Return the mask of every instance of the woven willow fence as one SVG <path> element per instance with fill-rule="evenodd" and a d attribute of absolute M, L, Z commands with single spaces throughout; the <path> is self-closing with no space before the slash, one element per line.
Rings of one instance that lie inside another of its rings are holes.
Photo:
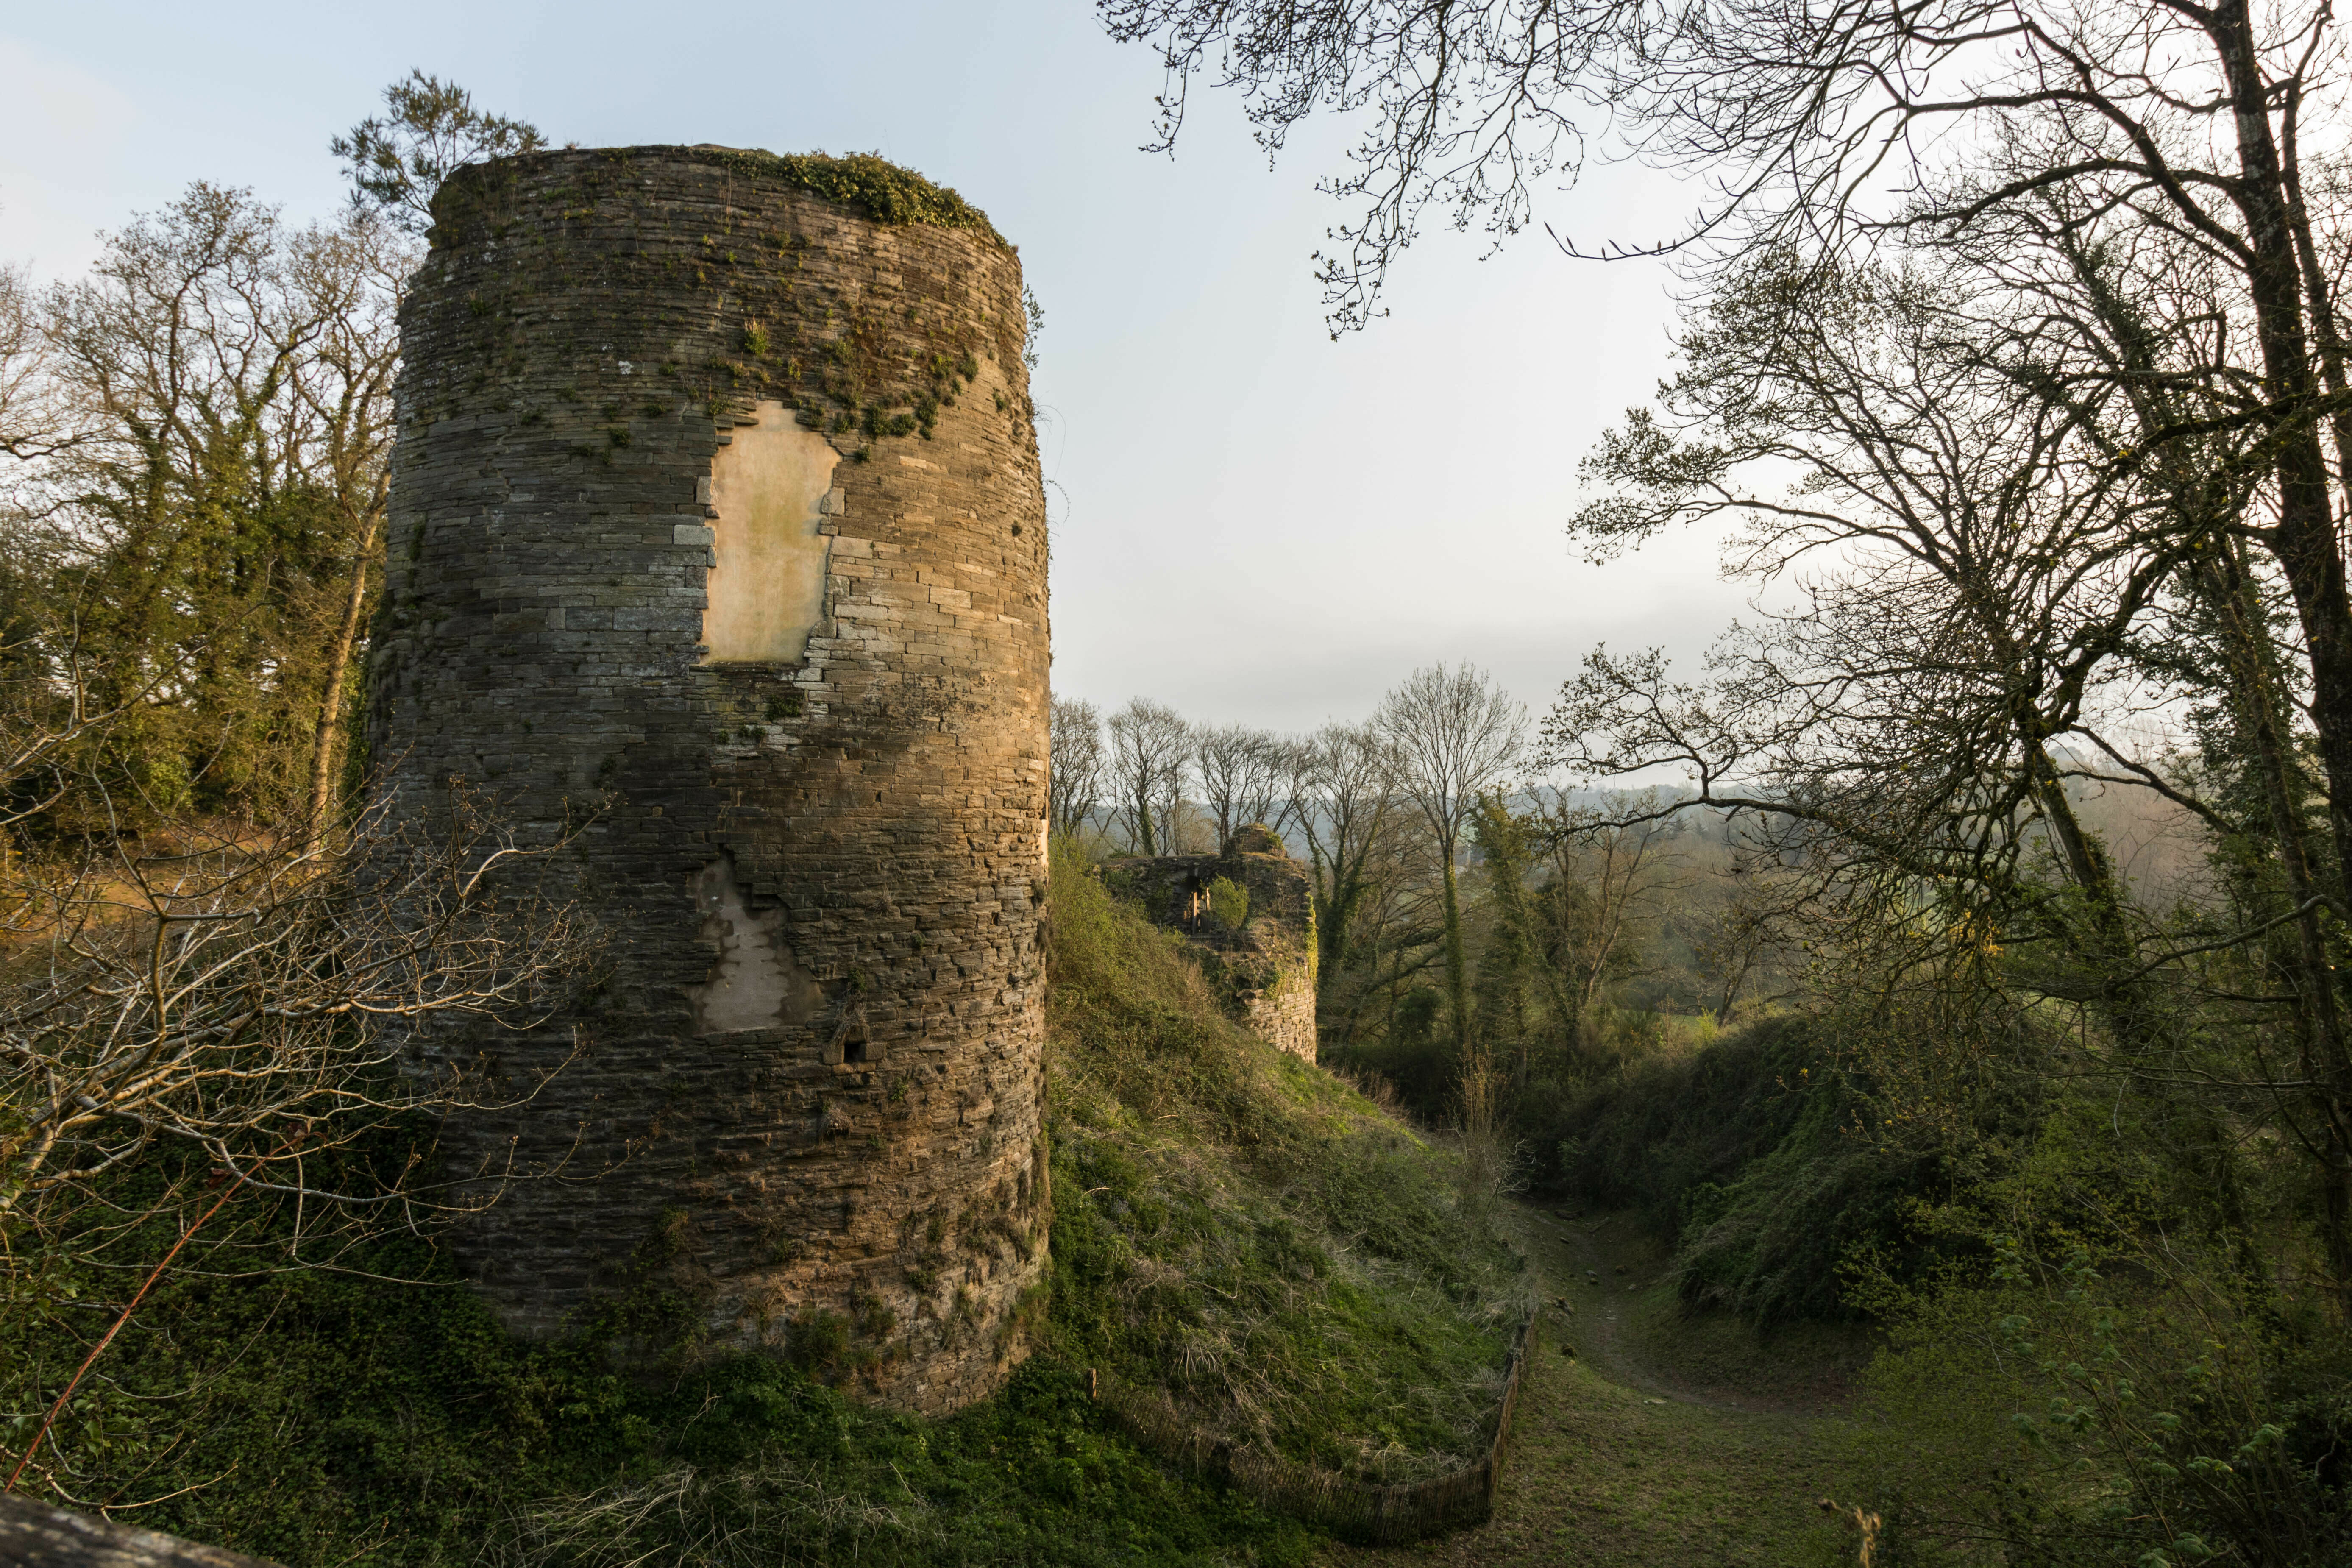
<path fill-rule="evenodd" d="M 1391 1486 L 1367 1484 L 1321 1468 L 1249 1449 L 1213 1437 L 1186 1423 L 1162 1391 L 1134 1389 L 1098 1373 L 1094 1395 L 1140 1446 L 1190 1472 L 1223 1480 L 1276 1510 L 1313 1523 L 1342 1539 L 1367 1544 L 1397 1543 L 1484 1521 L 1490 1516 L 1501 1474 L 1533 1323 L 1531 1315 L 1522 1319 L 1513 1339 L 1501 1398 L 1484 1425 L 1486 1441 L 1482 1458 L 1464 1468 L 1416 1483 Z"/>

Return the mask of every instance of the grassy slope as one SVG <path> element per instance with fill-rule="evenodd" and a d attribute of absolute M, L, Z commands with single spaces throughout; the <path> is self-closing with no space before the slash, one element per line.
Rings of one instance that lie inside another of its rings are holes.
<path fill-rule="evenodd" d="M 1339 1085 L 1225 1025 L 1176 950 L 1083 877 L 1056 884 L 1051 1086 L 1056 1202 L 1054 1291 L 1036 1352 L 1000 1397 L 945 1423 L 879 1415 L 772 1361 L 681 1357 L 658 1379 L 615 1376 L 595 1342 L 534 1346 L 511 1341 L 462 1289 L 316 1274 L 167 1281 L 108 1354 L 61 1429 L 61 1490 L 81 1505 L 146 1503 L 126 1518 L 299 1564 L 360 1563 L 1075 1563 L 1299 1561 L 1312 1545 L 1305 1531 L 1235 1496 L 1171 1476 L 1110 1426 L 1085 1394 L 1089 1366 L 1162 1386 L 1206 1427 L 1289 1455 L 1388 1477 L 1443 1467 L 1465 1448 L 1493 1385 L 1517 1280 L 1498 1244 L 1470 1241 L 1441 1156 Z M 0 1443 L 16 1450 L 124 1291 L 123 1278 L 72 1268 L 19 1232 L 0 1305 Z M 419 1242 L 379 1244 L 360 1260 L 377 1275 L 434 1278 L 438 1263 Z M 171 1231 L 160 1224 L 142 1245 L 160 1256 Z M 253 1215 L 245 1237 L 264 1239 L 272 1216 Z"/>
<path fill-rule="evenodd" d="M 1162 1382 L 1199 1425 L 1288 1456 L 1393 1481 L 1452 1468 L 1475 1450 L 1479 1418 L 1499 1395 L 1499 1367 L 1522 1288 L 1507 1248 L 1447 1195 L 1447 1164 L 1435 1151 L 1328 1075 L 1268 1048 L 1224 1021 L 1194 967 L 1170 938 L 1138 922 L 1093 879 L 1066 875 L 1056 882 L 1054 938 L 1056 1347 L 1068 1359 L 1104 1365 L 1135 1382 Z"/>

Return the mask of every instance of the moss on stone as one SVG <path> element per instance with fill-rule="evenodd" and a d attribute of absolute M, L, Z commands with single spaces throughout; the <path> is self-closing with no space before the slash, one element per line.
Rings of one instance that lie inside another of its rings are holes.
<path fill-rule="evenodd" d="M 871 153 L 835 157 L 822 152 L 801 154 L 775 154 L 765 150 L 695 149 L 695 153 L 852 208 L 889 226 L 919 225 L 976 232 L 1003 246 L 1007 244 L 982 212 L 952 190 Z"/>
<path fill-rule="evenodd" d="M 643 146 L 599 150 L 587 155 L 605 166 L 604 174 L 650 158 L 685 159 L 715 165 L 837 204 L 888 226 L 924 226 L 971 232 L 1009 251 L 1016 250 L 993 226 L 984 213 L 952 190 L 871 153 L 835 156 L 821 152 L 793 154 L 701 144 L 690 146 Z M 495 235 L 514 216 L 509 204 L 524 171 L 533 165 L 583 155 L 576 150 L 526 153 L 458 169 L 433 199 L 436 226 L 452 233 L 475 222 L 488 222 Z M 596 210 L 595 200 L 609 192 L 595 174 L 582 174 L 579 184 L 556 187 L 546 195 L 551 214 L 563 219 L 590 217 Z M 706 251 L 733 266 L 735 252 L 720 251 L 716 237 L 704 236 Z M 779 248 L 793 248 L 806 242 L 786 237 Z M 584 196 L 588 204 L 575 207 L 570 203 Z"/>

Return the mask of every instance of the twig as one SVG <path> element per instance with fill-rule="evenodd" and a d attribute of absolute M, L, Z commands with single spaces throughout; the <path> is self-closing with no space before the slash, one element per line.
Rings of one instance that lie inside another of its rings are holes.
<path fill-rule="evenodd" d="M 20 1458 L 0 1492 L 15 1491 L 17 1480 L 90 1367 L 124 1326 L 150 1289 L 194 1234 L 236 1194 L 241 1184 L 232 1178 L 218 1200 L 187 1229 L 154 1268 L 99 1342 L 88 1353 L 60 1395 L 49 1410 L 24 1455 Z"/>

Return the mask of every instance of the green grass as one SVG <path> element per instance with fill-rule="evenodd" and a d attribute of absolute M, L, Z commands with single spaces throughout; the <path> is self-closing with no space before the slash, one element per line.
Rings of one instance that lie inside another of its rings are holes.
<path fill-rule="evenodd" d="M 1844 1493 L 1849 1424 L 1832 1408 L 1788 1396 L 1835 1373 L 1819 1344 L 1765 1337 L 1727 1314 L 1685 1311 L 1676 1300 L 1664 1248 L 1622 1216 L 1595 1229 L 1532 1223 L 1529 1238 L 1549 1300 L 1565 1300 L 1574 1310 L 1550 1310 L 1521 1386 L 1519 1414 L 1494 1518 L 1485 1526 L 1442 1540 L 1382 1551 L 1323 1548 L 1328 1564 L 1444 1563 L 1484 1568 L 1618 1568 L 1696 1564 L 1760 1568 L 1824 1568 L 1855 1561 L 1851 1532 L 1823 1516 L 1816 1500 Z M 1586 1268 L 1595 1268 L 1604 1283 L 1588 1284 Z"/>
<path fill-rule="evenodd" d="M 1105 1425 L 1075 1371 L 1043 1360 L 1022 1371 L 1003 1395 L 952 1421 L 929 1423 L 875 1413 L 776 1363 L 740 1357 L 654 1381 L 616 1376 L 590 1345 L 518 1345 L 465 1293 L 304 1275 L 258 1286 L 182 1281 L 109 1356 L 66 1431 L 65 1493 L 81 1506 L 131 1503 L 198 1487 L 124 1518 L 295 1564 L 362 1563 L 621 1563 L 649 1551 L 673 1562 L 1069 1563 L 1298 1559 L 1305 1533 L 1238 1498 L 1172 1479 Z M 74 1345 L 29 1343 L 12 1331 L 0 1355 L 57 1387 Z"/>
<path fill-rule="evenodd" d="M 1388 1482 L 1454 1468 L 1477 1451 L 1480 1419 L 1499 1396 L 1502 1361 L 1525 1297 L 1517 1264 L 1475 1201 L 1456 1198 L 1452 1161 L 1332 1077 L 1268 1047 L 1232 1025 L 1175 939 L 1144 925 L 1091 877 L 1062 876 L 1055 886 L 1053 1018 L 1056 1295 L 1051 1331 L 1063 1356 L 1164 1387 L 1196 1424 L 1230 1440 Z"/>
<path fill-rule="evenodd" d="M 1612 1329 L 1627 1362 L 1696 1397 L 1740 1412 L 1821 1413 L 1841 1411 L 1854 1395 L 1882 1335 L 1868 1325 L 1851 1321 L 1785 1321 L 1763 1329 L 1738 1313 L 1692 1304 L 1679 1288 L 1673 1249 L 1626 1215 L 1577 1221 L 1567 1233 L 1579 1238 L 1578 1254 L 1596 1266 L 1601 1277 L 1596 1284 L 1577 1265 L 1559 1292 L 1570 1328 L 1595 1328 L 1599 1315 L 1614 1317 Z"/>
<path fill-rule="evenodd" d="M 230 1279 L 204 1268 L 281 1258 L 286 1215 L 251 1212 L 207 1235 L 237 1246 L 166 1280 L 101 1361 L 58 1432 L 59 1462 L 29 1491 L 292 1564 L 783 1564 L 1303 1563 L 1316 1538 L 1237 1493 L 1174 1474 L 1133 1444 L 1087 1396 L 1090 1368 L 1159 1390 L 1204 1429 L 1235 1443 L 1384 1479 L 1458 1463 L 1493 1395 L 1522 1279 L 1502 1243 L 1479 1228 L 1490 1205 L 1456 1195 L 1452 1161 L 1339 1084 L 1233 1027 L 1179 949 L 1082 876 L 1055 885 L 1049 1073 L 1055 1214 L 1051 1296 L 1035 1352 L 1002 1394 L 949 1421 L 925 1421 L 867 1410 L 800 1371 L 759 1359 L 677 1356 L 659 1373 L 616 1372 L 601 1336 L 541 1345 L 509 1338 L 416 1238 L 381 1240 L 341 1259 L 367 1274 L 295 1271 Z M 72 1237 L 11 1233 L 0 1300 L 0 1441 L 14 1456 L 138 1274 L 131 1260 L 162 1255 L 176 1226 L 168 1216 L 117 1241 L 112 1272 L 69 1262 Z M 161 1191 L 170 1173 L 153 1161 L 111 1194 L 129 1203 Z"/>
<path fill-rule="evenodd" d="M 1796 1416 L 1758 1415 L 1733 1420 L 1692 1405 L 1660 1403 L 1549 1348 L 1538 1356 L 1522 1392 L 1525 1410 L 1494 1521 L 1480 1530 L 1438 1542 L 1385 1552 L 1347 1553 L 1347 1561 L 1507 1565 L 1653 1568 L 1686 1564 L 1782 1568 L 1852 1562 L 1813 1503 L 1830 1484 L 1832 1467 L 1810 1424 Z"/>

